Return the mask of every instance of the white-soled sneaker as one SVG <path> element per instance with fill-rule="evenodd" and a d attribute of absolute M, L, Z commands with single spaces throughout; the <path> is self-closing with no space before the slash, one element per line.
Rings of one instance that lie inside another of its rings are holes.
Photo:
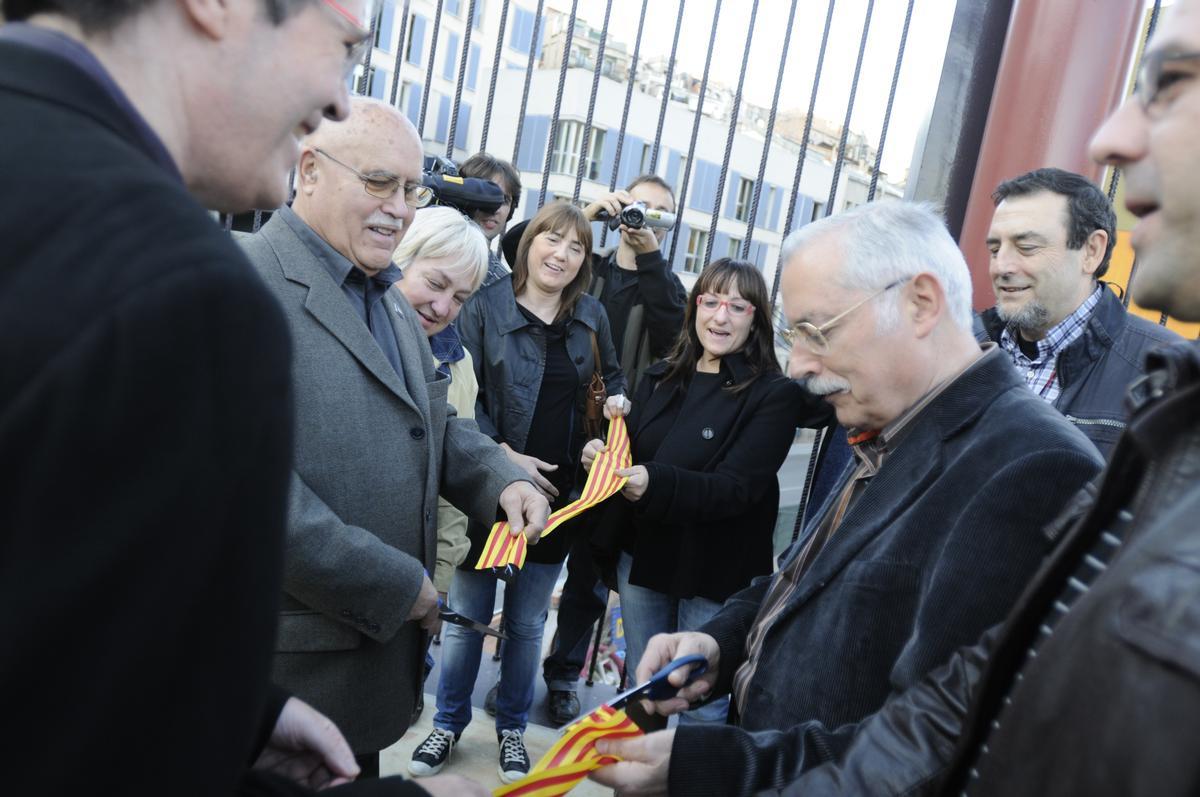
<path fill-rule="evenodd" d="M 499 731 L 497 738 L 500 748 L 498 769 L 501 780 L 506 784 L 514 782 L 523 778 L 528 774 L 530 767 L 530 759 L 523 738 L 523 731 L 514 729 Z"/>
<path fill-rule="evenodd" d="M 431 776 L 440 772 L 448 762 L 458 738 L 455 734 L 449 731 L 435 727 L 427 737 L 416 749 L 408 765 L 409 773 L 417 777 Z"/>

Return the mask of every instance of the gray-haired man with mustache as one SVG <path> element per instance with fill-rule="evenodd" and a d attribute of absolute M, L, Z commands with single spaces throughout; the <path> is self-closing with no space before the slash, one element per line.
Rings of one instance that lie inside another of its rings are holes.
<path fill-rule="evenodd" d="M 998 346 L 973 339 L 969 270 L 940 218 L 922 205 L 884 200 L 808 225 L 785 241 L 782 297 L 793 343 L 788 370 L 832 405 L 855 453 L 832 493 L 773 577 L 763 578 L 732 598 L 700 632 L 653 637 L 634 679 L 639 681 L 678 656 L 699 652 L 709 660 L 706 674 L 654 710 L 672 714 L 703 695 L 733 694 L 730 725 L 687 725 L 609 747 L 625 760 L 592 776 L 625 792 L 752 794 L 778 785 L 791 755 L 818 761 L 838 756 L 857 725 L 881 707 L 890 692 L 910 686 L 1002 618 L 1052 546 L 1053 535 L 1042 531 L 1102 466 L 1096 450 L 1078 430 L 1030 392 Z"/>
<path fill-rule="evenodd" d="M 395 109 L 371 100 L 354 99 L 346 122 L 325 124 L 301 143 L 294 206 L 280 209 L 258 234 L 242 239 L 247 255 L 282 304 L 292 333 L 296 428 L 282 607 L 274 667 L 274 679 L 333 718 L 345 734 L 366 776 L 378 771 L 378 751 L 396 741 L 407 729 L 421 682 L 426 636 L 437 619 L 438 596 L 427 574 L 435 567 L 437 498 L 440 493 L 468 515 L 490 525 L 500 504 L 515 527 L 536 540 L 548 517 L 548 502 L 473 421 L 458 419 L 447 405 L 448 378 L 437 371 L 416 313 L 393 284 L 402 277 L 390 260 L 416 209 L 429 199 L 421 181 L 423 152 L 414 126 Z"/>

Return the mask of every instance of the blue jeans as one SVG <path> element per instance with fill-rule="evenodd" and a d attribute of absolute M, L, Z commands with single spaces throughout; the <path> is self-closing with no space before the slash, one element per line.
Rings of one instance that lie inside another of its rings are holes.
<path fill-rule="evenodd" d="M 650 639 L 654 634 L 696 630 L 721 609 L 723 604 L 701 597 L 682 599 L 629 583 L 633 557 L 623 552 L 618 563 L 617 570 L 622 619 L 626 648 L 626 669 L 629 686 L 636 685 L 636 670 Z M 725 697 L 679 715 L 680 722 L 725 722 L 729 708 L 729 697 Z"/>
<path fill-rule="evenodd" d="M 503 604 L 504 630 L 508 638 L 502 645 L 501 672 L 496 704 L 496 730 L 525 729 L 534 693 L 534 684 L 541 658 L 541 645 L 551 595 L 562 565 L 527 562 L 514 581 L 506 585 Z M 434 726 L 460 735 L 472 718 L 471 699 L 482 656 L 483 634 L 457 625 L 444 624 L 440 678 L 437 693 L 437 711 L 433 719 Z M 480 622 L 489 622 L 493 612 L 497 579 L 489 571 L 455 570 L 448 598 L 449 604 L 454 610 Z"/>

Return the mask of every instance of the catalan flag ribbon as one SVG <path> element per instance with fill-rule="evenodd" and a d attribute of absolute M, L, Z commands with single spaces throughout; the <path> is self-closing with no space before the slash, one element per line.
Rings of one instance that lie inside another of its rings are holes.
<path fill-rule="evenodd" d="M 525 778 L 495 790 L 492 797 L 558 797 L 568 792 L 592 770 L 617 762 L 617 757 L 601 755 L 595 749 L 595 743 L 602 738 L 619 739 L 641 736 L 643 732 L 626 714 L 624 710 L 617 710 L 605 705 L 566 728 L 561 737 L 536 764 Z"/>
<path fill-rule="evenodd" d="M 617 476 L 616 471 L 630 467 L 632 463 L 630 442 L 624 418 L 618 417 L 610 421 L 606 449 L 598 454 L 593 463 L 580 498 L 552 513 L 541 536 L 547 536 L 565 521 L 600 503 L 617 492 L 625 485 L 627 478 Z M 494 524 L 475 569 L 495 568 L 505 570 L 522 567 L 525 561 L 527 545 L 525 535 L 512 536 L 508 521 Z"/>

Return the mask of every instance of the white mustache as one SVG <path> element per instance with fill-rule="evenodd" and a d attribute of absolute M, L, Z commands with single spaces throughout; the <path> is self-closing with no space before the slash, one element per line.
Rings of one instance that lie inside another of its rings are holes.
<path fill-rule="evenodd" d="M 807 390 L 815 395 L 821 396 L 825 396 L 833 393 L 850 390 L 850 384 L 845 380 L 837 377 L 829 376 L 811 376 L 803 379 L 802 383 Z"/>
<path fill-rule="evenodd" d="M 381 210 L 376 210 L 367 220 L 365 226 L 374 226 L 394 228 L 399 232 L 403 230 L 403 220 L 386 213 Z"/>

